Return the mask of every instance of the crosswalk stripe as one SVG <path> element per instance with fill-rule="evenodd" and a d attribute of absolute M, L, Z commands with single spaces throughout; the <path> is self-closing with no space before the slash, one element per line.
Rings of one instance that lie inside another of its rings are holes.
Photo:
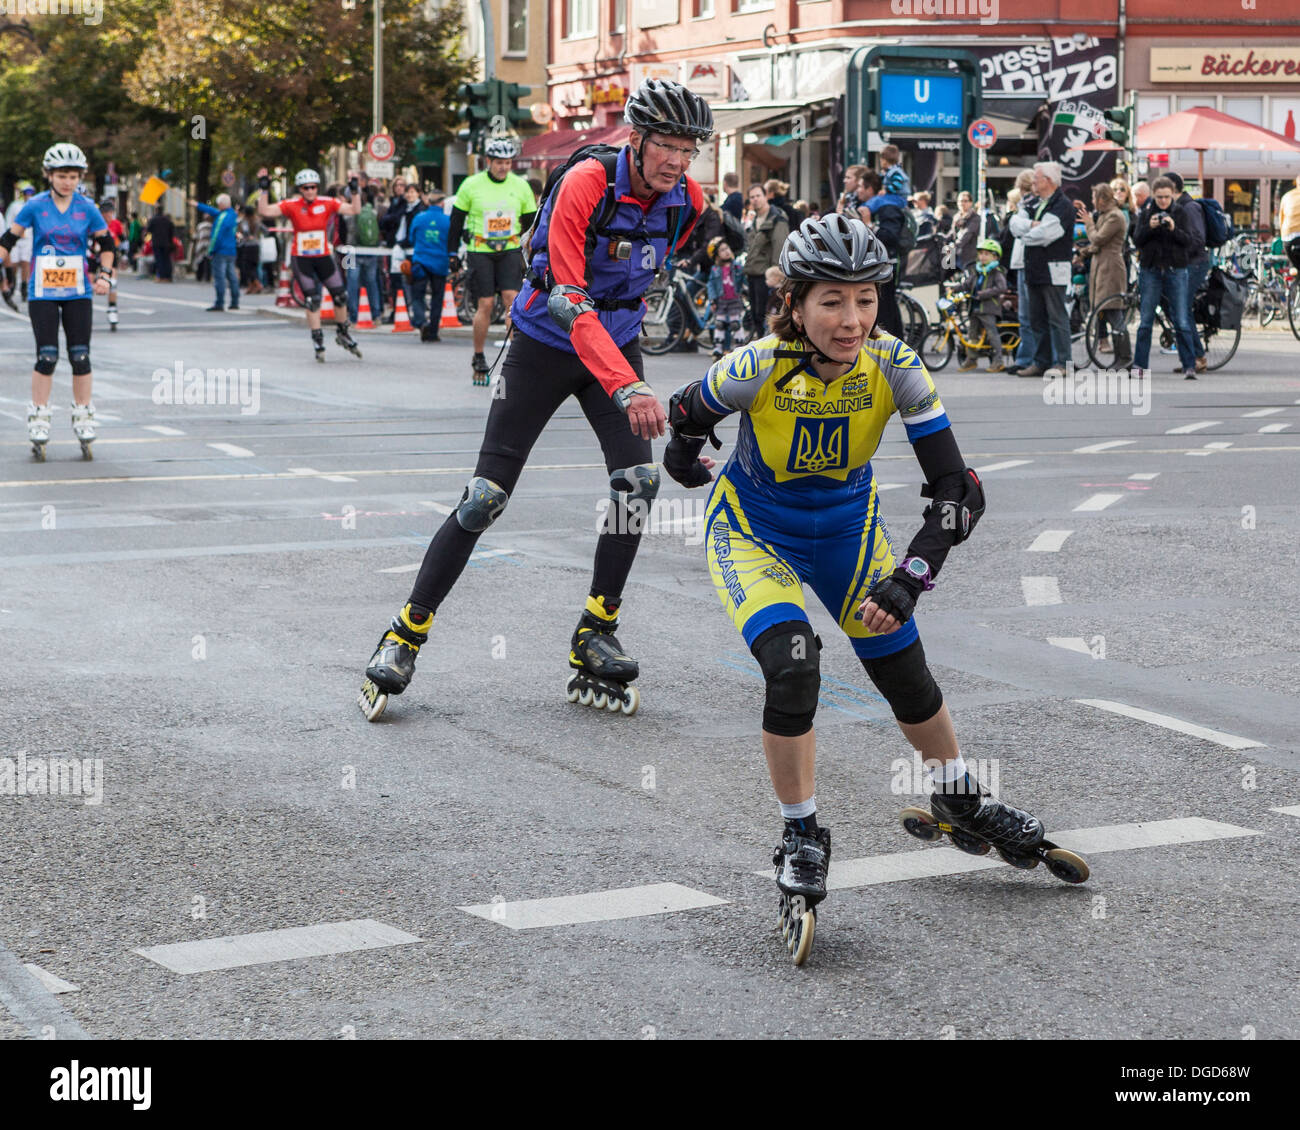
<path fill-rule="evenodd" d="M 1127 439 L 1123 440 L 1114 440 L 1101 442 L 1074 449 L 1074 453 L 1101 453 L 1119 447 L 1133 444 L 1137 442 L 1136 440 Z"/>
<path fill-rule="evenodd" d="M 1079 637 L 1047 637 L 1047 642 L 1053 646 L 1091 656 L 1092 652 L 1085 640 Z"/>
<path fill-rule="evenodd" d="M 1277 414 L 1286 410 L 1282 407 L 1269 407 L 1245 413 L 1242 418 L 1259 418 Z"/>
<path fill-rule="evenodd" d="M 24 963 L 24 967 L 51 993 L 58 994 L 81 991 L 79 986 L 66 981 L 49 972 L 38 965 L 31 963 Z"/>
<path fill-rule="evenodd" d="M 1205 727 L 1170 716 L 1109 700 L 1075 699 L 1076 702 L 1109 712 L 1114 713 L 1219 744 L 1231 749 L 1244 749 L 1260 747 L 1263 743 Z"/>
<path fill-rule="evenodd" d="M 1300 817 L 1300 805 L 1289 806 L 1273 808 L 1271 811 L 1290 816 Z"/>
<path fill-rule="evenodd" d="M 391 926 L 372 920 L 353 920 L 343 922 L 288 928 L 135 949 L 131 951 L 179 974 L 207 972 L 309 957 L 315 957 L 417 942 L 421 939 Z"/>
<path fill-rule="evenodd" d="M 1053 576 L 1022 576 L 1021 581 L 1025 603 L 1029 606 L 1059 604 L 1063 603 L 1059 588 L 1059 583 L 1057 578 Z"/>
<path fill-rule="evenodd" d="M 1184 425 L 1165 430 L 1167 435 L 1177 435 L 1188 434 L 1206 428 L 1215 426 L 1221 423 L 1220 421 L 1205 421 Z"/>
<path fill-rule="evenodd" d="M 209 443 L 207 446 L 235 458 L 244 458 L 253 456 L 254 452 L 248 449 L 233 444 L 225 443 Z"/>
<path fill-rule="evenodd" d="M 1099 493 L 1091 496 L 1072 509 L 1077 512 L 1093 512 L 1103 510 L 1125 496 L 1117 493 Z"/>
<path fill-rule="evenodd" d="M 1039 534 L 1026 550 L 1033 552 L 1058 552 L 1067 538 L 1071 535 L 1073 531 L 1067 530 L 1048 530 Z"/>
<path fill-rule="evenodd" d="M 457 908 L 513 930 L 615 920 L 676 912 L 689 909 L 727 904 L 727 900 L 675 883 L 658 883 L 647 885 L 568 896 L 511 902 L 500 901 Z"/>
<path fill-rule="evenodd" d="M 991 472 L 1010 469 L 1032 463 L 1032 460 L 1010 460 L 975 468 L 977 474 L 986 474 Z"/>

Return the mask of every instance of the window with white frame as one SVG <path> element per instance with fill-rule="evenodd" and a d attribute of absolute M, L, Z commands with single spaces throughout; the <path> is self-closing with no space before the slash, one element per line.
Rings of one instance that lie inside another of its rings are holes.
<path fill-rule="evenodd" d="M 769 9 L 774 8 L 774 0 L 733 0 L 734 4 L 734 11 L 739 12 L 745 12 Z"/>
<path fill-rule="evenodd" d="M 626 28 L 626 12 L 627 4 L 626 0 L 612 0 L 610 31 L 618 33 L 624 32 Z"/>
<path fill-rule="evenodd" d="M 715 13 L 714 0 L 693 0 L 693 5 L 694 9 L 693 14 L 694 18 L 711 18 Z"/>
<path fill-rule="evenodd" d="M 528 0 L 503 0 L 506 30 L 504 55 L 526 55 L 528 46 Z"/>
<path fill-rule="evenodd" d="M 592 37 L 597 33 L 597 11 L 596 0 L 565 0 L 564 38 Z"/>

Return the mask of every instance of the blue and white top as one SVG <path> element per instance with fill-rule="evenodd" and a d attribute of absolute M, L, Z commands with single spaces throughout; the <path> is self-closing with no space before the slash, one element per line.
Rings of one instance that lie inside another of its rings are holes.
<path fill-rule="evenodd" d="M 27 300 L 64 300 L 90 297 L 91 291 L 85 265 L 92 235 L 107 230 L 107 223 L 95 203 L 74 193 L 66 209 L 60 212 L 50 190 L 36 195 L 24 205 L 15 218 L 15 223 L 31 231 L 33 238 L 32 250 L 33 260 Z"/>

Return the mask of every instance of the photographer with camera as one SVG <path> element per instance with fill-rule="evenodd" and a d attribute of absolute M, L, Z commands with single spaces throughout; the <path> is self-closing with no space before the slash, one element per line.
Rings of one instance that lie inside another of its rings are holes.
<path fill-rule="evenodd" d="M 1187 264 L 1192 238 L 1183 207 L 1175 201 L 1175 185 L 1166 177 L 1160 177 L 1152 184 L 1152 195 L 1139 212 L 1134 229 L 1134 240 L 1139 252 L 1140 322 L 1135 345 L 1134 363 L 1135 371 L 1148 369 L 1153 324 L 1157 305 L 1161 303 L 1175 325 L 1177 348 L 1185 379 L 1195 379 L 1195 347 L 1189 313 Z"/>

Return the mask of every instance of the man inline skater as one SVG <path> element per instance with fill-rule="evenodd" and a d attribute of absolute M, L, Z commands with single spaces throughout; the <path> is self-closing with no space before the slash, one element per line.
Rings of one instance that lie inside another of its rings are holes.
<path fill-rule="evenodd" d="M 569 396 L 575 396 L 599 439 L 609 475 L 611 502 L 597 544 L 591 589 L 571 642 L 569 700 L 633 714 L 640 694 L 628 685 L 640 671 L 615 638 L 622 593 L 638 547 L 642 521 L 660 485 L 649 441 L 663 433 L 664 411 L 643 377 L 638 338 L 645 309 L 641 297 L 667 259 L 684 245 L 704 205 L 700 185 L 685 174 L 700 142 L 713 134 L 713 116 L 706 102 L 676 82 L 652 79 L 644 82 L 626 103 L 625 119 L 631 128 L 627 144 L 616 152 L 574 164 L 542 204 L 531 237 L 531 269 L 511 309 L 515 332 L 502 368 L 500 396 L 494 396 L 473 479 L 429 546 L 409 599 L 379 643 L 367 669 L 360 706 L 372 722 L 383 712 L 389 694 L 401 694 L 412 677 L 416 655 L 428 636 L 434 613 L 461 573 L 479 537 L 504 510 L 531 449 L 549 419 Z"/>
<path fill-rule="evenodd" d="M 463 236 L 469 250 L 465 262 L 470 290 L 476 301 L 473 325 L 473 384 L 486 386 L 489 367 L 483 354 L 497 293 L 508 312 L 523 283 L 522 235 L 532 224 L 536 207 L 535 197 L 526 180 L 510 170 L 519 149 L 514 139 L 493 137 L 484 145 L 487 168 L 463 181 L 453 201 L 448 239 L 451 272 L 460 271 L 458 251 Z"/>
<path fill-rule="evenodd" d="M 761 740 L 785 827 L 773 859 L 782 899 L 782 932 L 797 964 L 808 956 L 817 903 L 824 899 L 831 848 L 829 830 L 817 822 L 814 721 L 820 688 L 819 643 L 804 606 L 803 585 L 808 585 L 837 622 L 910 743 L 934 769 L 933 817 L 915 808 L 904 811 L 929 834 L 937 823 L 963 847 L 980 855 L 993 846 L 1016 867 L 1048 848 L 1039 819 L 991 799 L 967 773 L 947 707 L 926 662 L 913 611 L 921 593 L 930 590 L 951 549 L 969 537 L 985 507 L 981 483 L 962 458 L 933 382 L 913 349 L 879 327 L 879 291 L 893 273 L 888 250 L 861 220 L 833 214 L 805 221 L 788 237 L 780 256 L 782 310 L 772 319 L 772 333 L 714 364 L 705 378 L 677 389 L 669 403 L 672 438 L 664 452 L 663 469 L 688 488 L 709 483 L 714 460 L 699 457 L 705 440 L 726 414 L 744 412 L 737 445 L 713 487 L 706 513 L 706 554 L 718 596 L 761 668 L 767 686 Z M 888 420 L 898 412 L 927 482 L 924 521 L 899 564 L 882 520 L 872 462 Z"/>
<path fill-rule="evenodd" d="M 58 331 L 61 320 L 73 375 L 72 427 L 86 459 L 92 458 L 91 445 L 96 437 L 89 347 L 93 312 L 93 294 L 107 295 L 114 276 L 115 243 L 97 206 L 78 192 L 78 185 L 88 165 L 85 156 L 76 144 L 57 143 L 45 151 L 43 165 L 50 187 L 27 202 L 0 239 L 0 266 L 7 266 L 12 249 L 30 228 L 33 253 L 27 305 L 36 341 L 37 359 L 31 381 L 32 398 L 27 417 L 28 435 L 35 459 L 43 462 L 50 431 L 52 378 L 58 359 Z M 99 254 L 99 269 L 92 285 L 87 281 L 86 252 L 93 239 Z"/>
<path fill-rule="evenodd" d="M 258 213 L 265 218 L 286 217 L 294 228 L 291 269 L 307 303 L 307 318 L 317 361 L 324 362 L 325 352 L 320 320 L 321 288 L 328 289 L 335 306 L 336 343 L 359 358 L 362 353 L 349 332 L 346 289 L 327 230 L 334 215 L 355 216 L 360 212 L 361 198 L 353 182 L 346 191 L 347 205 L 332 197 L 319 197 L 320 177 L 314 169 L 303 169 L 294 177 L 298 195 L 275 204 L 269 202 L 270 179 L 264 169 L 259 174 Z"/>

